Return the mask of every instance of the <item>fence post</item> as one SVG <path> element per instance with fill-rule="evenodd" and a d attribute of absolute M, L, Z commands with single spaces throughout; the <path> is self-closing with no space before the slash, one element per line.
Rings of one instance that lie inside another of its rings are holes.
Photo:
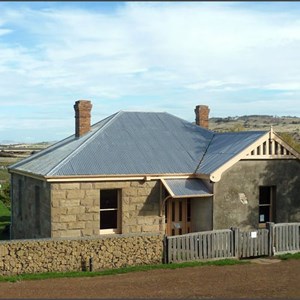
<path fill-rule="evenodd" d="M 166 235 L 164 235 L 163 242 L 163 262 L 164 264 L 168 264 L 168 240 Z"/>
<path fill-rule="evenodd" d="M 233 245 L 234 255 L 238 260 L 240 257 L 240 253 L 239 248 L 240 250 L 239 243 L 239 228 L 235 228 L 231 227 L 230 229 L 232 230 L 233 234 Z"/>
<path fill-rule="evenodd" d="M 274 230 L 274 223 L 272 222 L 267 222 L 266 224 L 266 228 L 267 228 L 269 232 L 268 231 L 268 236 L 269 236 L 268 240 L 269 246 L 268 244 L 269 250 L 269 256 L 273 256 L 274 254 L 273 248 Z"/>

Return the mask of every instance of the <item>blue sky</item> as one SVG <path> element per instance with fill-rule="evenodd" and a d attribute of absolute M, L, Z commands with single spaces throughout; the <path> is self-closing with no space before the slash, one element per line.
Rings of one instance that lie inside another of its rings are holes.
<path fill-rule="evenodd" d="M 87 98 L 93 102 L 92 124 L 120 110 L 151 111 L 165 111 L 192 122 L 194 118 L 194 107 L 199 104 L 210 105 L 210 117 L 221 117 L 251 114 L 288 115 L 300 117 L 300 2 L 102 2 L 0 2 L 0 140 L 30 142 L 59 140 L 74 133 L 74 101 Z"/>

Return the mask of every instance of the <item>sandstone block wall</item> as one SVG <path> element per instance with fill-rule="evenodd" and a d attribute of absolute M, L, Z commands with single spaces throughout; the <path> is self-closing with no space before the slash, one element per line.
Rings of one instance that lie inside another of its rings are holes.
<path fill-rule="evenodd" d="M 52 228 L 51 237 L 74 237 L 95 236 L 99 235 L 100 213 L 100 193 L 101 189 L 120 189 L 120 233 L 126 234 L 129 233 L 143 233 L 147 232 L 164 233 L 164 224 L 162 219 L 159 215 L 160 203 L 160 183 L 156 181 L 121 181 L 117 182 L 86 182 L 64 183 L 51 183 L 51 218 Z"/>
<path fill-rule="evenodd" d="M 89 270 L 90 264 L 90 258 L 92 258 L 92 263 L 93 271 L 131 266 L 162 263 L 163 250 L 163 236 L 158 234 L 141 234 L 139 235 L 132 234 L 128 235 L 118 235 L 93 238 L 69 239 L 51 239 L 29 240 L 20 240 L 0 242 L 0 275 L 8 275 L 50 272 L 56 272 L 79 271 Z"/>

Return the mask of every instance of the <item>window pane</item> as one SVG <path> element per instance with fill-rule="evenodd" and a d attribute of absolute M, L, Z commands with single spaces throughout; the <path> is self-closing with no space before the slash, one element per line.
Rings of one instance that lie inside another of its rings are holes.
<path fill-rule="evenodd" d="M 260 206 L 259 209 L 259 223 L 263 223 L 271 221 L 270 220 L 270 206 Z"/>
<path fill-rule="evenodd" d="M 100 209 L 117 208 L 118 206 L 118 191 L 117 189 L 114 189 L 110 190 L 101 190 L 100 193 Z"/>
<path fill-rule="evenodd" d="M 118 211 L 116 210 L 112 211 L 101 211 L 100 214 L 100 229 L 108 229 L 117 228 L 117 219 Z"/>
<path fill-rule="evenodd" d="M 264 186 L 260 187 L 259 198 L 259 204 L 270 204 L 271 196 L 271 187 L 267 186 L 263 187 Z"/>

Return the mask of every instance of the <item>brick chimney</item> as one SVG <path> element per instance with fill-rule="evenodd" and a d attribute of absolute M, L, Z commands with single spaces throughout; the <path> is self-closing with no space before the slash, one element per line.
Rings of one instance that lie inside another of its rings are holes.
<path fill-rule="evenodd" d="M 91 125 L 91 114 L 90 114 L 92 107 L 91 101 L 87 100 L 80 100 L 76 101 L 74 106 L 75 114 L 75 135 L 76 137 L 80 137 L 90 131 Z"/>
<path fill-rule="evenodd" d="M 196 119 L 196 121 L 195 119 L 197 125 L 207 129 L 209 128 L 209 112 L 210 110 L 208 106 L 204 105 L 197 105 L 195 109 Z"/>

